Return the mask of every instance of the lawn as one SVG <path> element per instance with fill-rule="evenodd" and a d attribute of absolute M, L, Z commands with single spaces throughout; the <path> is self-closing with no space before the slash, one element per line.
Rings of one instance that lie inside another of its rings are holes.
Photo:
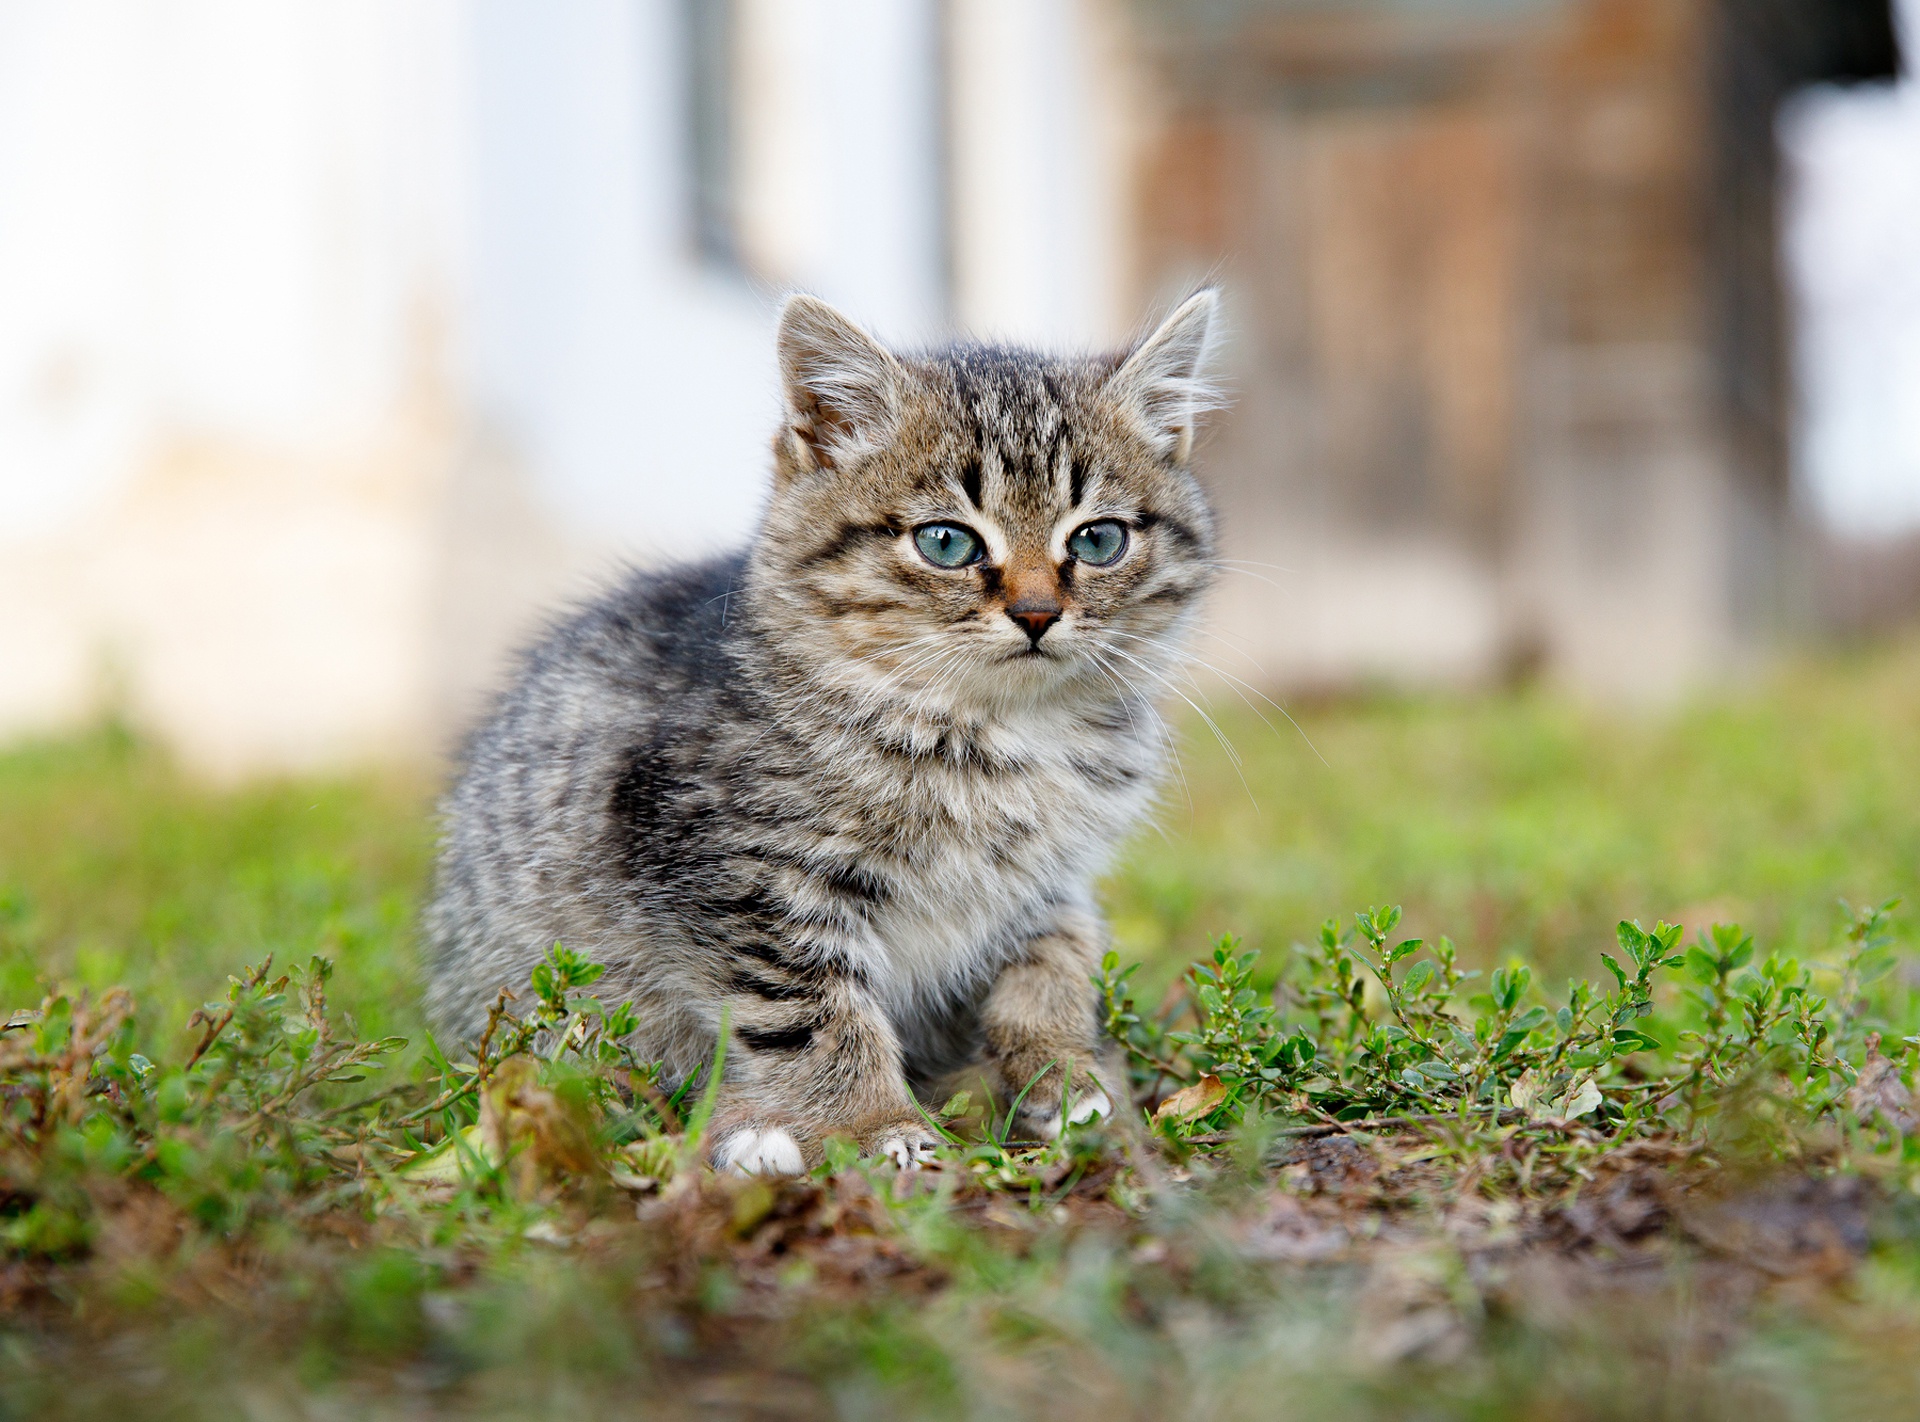
<path fill-rule="evenodd" d="M 1865 1416 L 1907 1410 L 1920 1364 L 1920 1214 L 1902 1104 L 1867 1111 L 1786 1018 L 1710 1065 L 1711 1110 L 1666 1091 L 1708 1023 L 1677 965 L 1648 990 L 1640 1027 L 1623 981 L 1614 1012 L 1638 1054 L 1593 1068 L 1607 1104 L 1563 1116 L 1520 1109 L 1518 1062 L 1556 1062 L 1551 1015 L 1571 978 L 1600 978 L 1620 920 L 1744 924 L 1766 956 L 1840 964 L 1848 910 L 1920 892 L 1920 643 L 1785 666 L 1765 681 L 1662 713 L 1605 713 L 1538 690 L 1465 697 L 1374 697 L 1276 710 L 1213 695 L 1216 730 L 1191 723 L 1165 810 L 1107 887 L 1117 950 L 1149 1005 L 1229 932 L 1255 952 L 1246 1002 L 1276 1002 L 1272 1089 L 1236 1080 L 1224 1043 L 1176 1045 L 1138 1026 L 1141 1054 L 1177 1055 L 1186 1080 L 1226 1079 L 1230 1100 L 1164 1116 L 1158 1146 L 1108 1130 L 1037 1152 L 996 1140 L 975 1114 L 941 1168 L 911 1181 L 840 1158 L 811 1181 L 775 1187 L 707 1177 L 673 1129 L 698 1119 L 693 1097 L 646 1117 L 626 1061 L 498 1069 L 464 1098 L 420 1031 L 414 923 L 432 859 L 430 772 L 206 788 L 118 729 L 0 753 L 0 1008 L 31 1008 L 52 985 L 130 990 L 138 1011 L 76 1078 L 120 1113 L 21 1127 L 32 1067 L 0 1068 L 13 1117 L 1 1211 L 0 1415 L 547 1416 L 563 1410 L 637 1416 Z M 1327 918 L 1390 903 L 1405 908 L 1391 941 L 1449 935 L 1474 979 L 1443 1009 L 1355 986 L 1354 1018 L 1436 1032 L 1543 1008 L 1497 1080 L 1454 1088 L 1473 1044 L 1388 1061 L 1313 998 L 1334 979 L 1307 955 Z M 234 1026 L 188 1071 L 208 1025 L 187 1018 L 271 953 L 281 972 L 323 955 L 339 1041 L 405 1037 L 409 1044 L 306 1091 L 300 1114 L 258 1083 L 290 1081 L 301 983 L 231 988 Z M 1877 1021 L 1899 1086 L 1919 981 L 1904 958 L 1869 990 L 1815 965 L 1810 981 L 1857 1069 Z M 539 1113 L 600 1122 L 586 1184 L 565 1178 Z M 1465 1005 L 1519 959 L 1536 970 L 1509 1005 Z M 1284 1056 L 1284 1033 L 1319 1041 L 1320 1067 Z M 1910 917 L 1894 916 L 1885 961 L 1911 943 Z M 1174 1086 L 1141 1069 L 1147 1105 Z"/>

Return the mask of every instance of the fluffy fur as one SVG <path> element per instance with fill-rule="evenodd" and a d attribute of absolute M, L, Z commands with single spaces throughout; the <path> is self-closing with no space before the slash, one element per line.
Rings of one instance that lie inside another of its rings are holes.
<path fill-rule="evenodd" d="M 964 346 L 918 358 L 892 354 L 823 302 L 792 298 L 777 337 L 788 412 L 774 443 L 774 488 L 759 531 L 741 553 L 635 577 L 550 632 L 466 747 L 463 770 L 445 803 L 428 1006 L 443 1030 L 472 1035 L 500 986 L 520 983 L 556 939 L 607 965 L 601 995 L 637 1003 L 643 1048 L 686 1077 L 711 1060 L 722 1021 L 731 1033 L 713 1133 L 715 1162 L 746 1170 L 797 1171 L 836 1132 L 911 1164 L 934 1145 L 909 1094 L 963 1069 L 1024 1102 L 1028 1129 L 1057 1132 L 1062 1099 L 1077 1119 L 1109 1109 L 1090 975 L 1105 944 L 1092 883 L 1151 805 L 1167 741 L 1157 704 L 1211 567 L 1212 517 L 1188 466 L 1214 296 L 1202 291 L 1124 359 L 1053 359 L 1018 350 Z M 936 567 L 914 536 L 931 524 L 960 525 L 985 542 L 973 566 Z M 1102 519 L 1123 525 L 1127 547 L 1109 566 L 1094 566 L 1069 548 L 1075 531 Z"/>

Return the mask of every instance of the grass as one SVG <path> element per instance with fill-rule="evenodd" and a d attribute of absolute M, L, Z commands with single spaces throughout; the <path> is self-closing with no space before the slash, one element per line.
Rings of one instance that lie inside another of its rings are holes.
<path fill-rule="evenodd" d="M 1184 739 L 1185 789 L 1174 783 L 1160 833 L 1143 841 L 1106 896 L 1123 952 L 1157 962 L 1165 976 L 1202 951 L 1209 936 L 1230 932 L 1267 951 L 1308 940 L 1329 911 L 1372 903 L 1403 903 L 1412 931 L 1451 934 L 1475 965 L 1517 953 L 1552 974 L 1595 973 L 1619 917 L 1664 918 L 1696 927 L 1716 919 L 1741 921 L 1763 941 L 1794 953 L 1827 943 L 1837 896 L 1864 903 L 1920 889 L 1920 820 L 1912 788 L 1920 781 L 1920 657 L 1913 649 L 1794 666 L 1759 693 L 1710 699 L 1672 715 L 1622 719 L 1536 693 L 1455 700 L 1388 698 L 1296 712 L 1298 732 L 1269 711 L 1272 728 L 1217 694 L 1221 726 L 1244 760 L 1239 774 L 1212 735 L 1195 726 Z"/>
<path fill-rule="evenodd" d="M 1662 716 L 1615 718 L 1535 692 L 1460 699 L 1376 698 L 1297 711 L 1301 729 L 1221 715 L 1241 764 L 1196 727 L 1163 823 L 1112 877 L 1111 1010 L 1135 1048 L 1142 1101 L 1161 1110 L 1157 1144 L 1095 1128 L 1044 1150 L 1003 1143 L 973 1112 L 939 1168 L 911 1181 L 838 1155 L 806 1183 L 719 1181 L 692 1166 L 698 1097 L 662 1104 L 610 1040 L 585 967 L 561 962 L 544 987 L 561 1052 L 504 1033 L 477 1062 L 436 1059 L 419 1029 L 412 925 L 432 849 L 426 780 L 393 777 L 204 790 L 152 749 L 116 731 L 0 753 L 0 1006 L 30 1007 L 54 980 L 89 990 L 0 1038 L 9 1122 L 0 1277 L 0 1415 L 678 1415 L 1736 1417 L 1894 1415 L 1907 1407 L 1920 1337 L 1920 1169 L 1904 1139 L 1915 1007 L 1902 918 L 1855 935 L 1837 904 L 1920 898 L 1920 645 L 1791 667 L 1767 685 Z M 1347 918 L 1323 941 L 1329 912 L 1404 903 L 1404 917 Z M 1566 976 L 1601 980 L 1562 1025 Z M 1694 930 L 1622 939 L 1621 918 Z M 1458 944 L 1456 986 L 1436 949 L 1442 933 Z M 1707 932 L 1736 919 L 1758 940 Z"/>
<path fill-rule="evenodd" d="M 339 964 L 337 998 L 370 1032 L 407 1032 L 418 1027 L 414 921 L 431 862 L 430 785 L 425 776 L 261 783 L 221 792 L 184 777 L 159 751 L 112 727 L 80 739 L 24 746 L 0 753 L 0 995 L 13 1004 L 35 1000 L 41 980 L 60 979 L 97 987 L 123 985 L 134 991 L 156 1021 L 177 1021 L 223 987 L 227 975 L 271 952 L 289 961 L 322 951 Z"/>

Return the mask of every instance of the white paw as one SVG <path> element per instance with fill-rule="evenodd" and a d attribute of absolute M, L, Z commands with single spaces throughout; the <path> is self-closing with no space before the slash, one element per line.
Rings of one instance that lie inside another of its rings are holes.
<path fill-rule="evenodd" d="M 804 1160 L 798 1144 L 786 1130 L 776 1127 L 742 1127 L 732 1132 L 721 1141 L 713 1152 L 715 1169 L 746 1175 L 798 1175 L 804 1173 Z"/>
<path fill-rule="evenodd" d="M 932 1159 L 938 1147 L 938 1142 L 929 1136 L 912 1136 L 899 1135 L 885 1138 L 880 1142 L 878 1153 L 887 1157 L 898 1167 L 904 1170 L 916 1169 L 922 1164 Z"/>
<path fill-rule="evenodd" d="M 1097 1118 L 1104 1118 L 1111 1113 L 1111 1103 L 1104 1091 L 1096 1087 L 1075 1100 L 1069 1108 L 1066 1117 L 1067 1124 L 1078 1125 Z M 1056 1112 L 1041 1123 L 1039 1128 L 1043 1137 L 1048 1140 L 1057 1139 L 1061 1134 L 1062 1126 L 1060 1115 Z"/>

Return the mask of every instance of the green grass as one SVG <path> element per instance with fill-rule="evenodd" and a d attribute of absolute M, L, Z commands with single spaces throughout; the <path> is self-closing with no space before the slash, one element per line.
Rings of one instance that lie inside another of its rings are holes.
<path fill-rule="evenodd" d="M 1296 710 L 1298 731 L 1269 709 L 1270 727 L 1225 694 L 1212 697 L 1221 729 L 1243 761 L 1238 769 L 1207 729 L 1189 725 L 1164 812 L 1111 878 L 1105 894 L 1122 954 L 1150 960 L 1164 982 L 1226 931 L 1271 951 L 1310 939 L 1326 915 L 1370 903 L 1402 903 L 1413 933 L 1450 932 L 1472 964 L 1520 953 L 1547 972 L 1593 974 L 1618 918 L 1740 921 L 1769 945 L 1801 954 L 1830 940 L 1838 897 L 1862 903 L 1920 891 L 1920 644 L 1896 651 L 1794 666 L 1760 691 L 1722 696 L 1665 716 L 1614 716 L 1537 693 L 1452 699 L 1387 698 Z M 170 1016 L 203 1000 L 240 961 L 324 950 L 340 964 L 337 992 L 373 1032 L 415 1025 L 413 922 L 432 856 L 429 777 L 272 782 L 220 793 L 182 778 L 155 749 L 111 732 L 0 752 L 0 887 L 11 923 L 0 929 L 0 992 L 25 1002 L 39 974 L 128 987 Z"/>
<path fill-rule="evenodd" d="M 1633 1068 L 1609 1087 L 1626 1106 L 1571 1124 L 1495 1118 L 1320 1138 L 1310 1113 L 1338 1099 L 1403 1113 L 1422 1103 L 1396 1085 L 1406 1063 L 1441 1050 L 1343 1038 L 1348 1086 L 1330 1091 L 1301 1067 L 1242 1123 L 1247 1096 L 1173 1131 L 1157 1159 L 1097 1131 L 1036 1153 L 975 1141 L 915 1187 L 839 1157 L 812 1182 L 776 1187 L 699 1176 L 653 1194 L 579 1187 L 547 1168 L 570 1111 L 600 1088 L 589 1077 L 501 1072 L 480 1139 L 520 1140 L 525 1154 L 411 1183 L 392 1177 L 408 1141 L 474 1120 L 473 1098 L 407 1125 L 401 1109 L 455 1081 L 422 1055 L 414 924 L 431 859 L 430 780 L 387 775 L 209 789 L 184 778 L 153 748 L 112 730 L 0 754 L 0 1007 L 31 1006 L 47 981 L 132 989 L 140 1014 L 73 1075 L 103 1107 L 81 1128 L 10 1134 L 0 1170 L 0 1416 L 675 1416 L 1740 1417 L 1896 1416 L 1920 1379 L 1920 1158 L 1898 1139 L 1864 1138 L 1845 1110 L 1796 1117 L 1785 1023 L 1767 1071 L 1732 1080 L 1709 1126 L 1691 1135 L 1632 1119 Z M 1114 873 L 1107 894 L 1121 954 L 1143 958 L 1149 1000 L 1225 931 L 1264 951 L 1255 980 L 1287 979 L 1297 1007 L 1314 981 L 1289 946 L 1315 942 L 1323 919 L 1374 902 L 1406 905 L 1396 936 L 1451 934 L 1469 967 L 1529 959 L 1548 1008 L 1564 999 L 1562 976 L 1598 977 L 1618 920 L 1745 923 L 1766 953 L 1837 964 L 1843 899 L 1920 901 L 1920 644 L 1790 667 L 1769 682 L 1660 715 L 1612 715 L 1539 694 L 1377 699 L 1296 708 L 1300 729 L 1214 704 L 1239 766 L 1203 727 L 1190 727 L 1166 815 Z M 328 995 L 367 1039 L 397 1033 L 415 1044 L 363 1085 L 312 1087 L 312 1108 L 287 1105 L 305 1009 L 270 982 L 228 989 L 228 976 L 272 953 L 283 970 L 320 953 L 336 964 Z M 1258 1022 L 1214 1016 L 1187 1069 L 1274 1060 Z M 239 1015 L 194 1072 L 188 1013 L 232 994 Z M 1676 1062 L 1691 1059 L 1677 981 L 1644 1024 Z M 1883 990 L 1889 1053 L 1920 999 L 1906 967 Z M 618 1145 L 625 1170 L 671 1177 L 684 1149 Z M 0 1102 L 21 1122 L 37 1067 L 0 1070 Z M 358 1113 L 339 1109 L 396 1078 L 417 1094 Z M 1432 1004 L 1409 1012 L 1439 1043 L 1448 1017 Z M 58 1056 L 64 1017 L 30 1028 Z M 1551 1060 L 1553 1027 L 1518 1049 Z"/>
<path fill-rule="evenodd" d="M 1204 951 L 1207 937 L 1229 931 L 1266 950 L 1309 940 L 1327 913 L 1371 903 L 1402 903 L 1411 932 L 1452 934 L 1467 961 L 1483 965 L 1517 953 L 1552 974 L 1593 974 L 1621 916 L 1702 926 L 1715 919 L 1741 922 L 1771 946 L 1802 954 L 1831 940 L 1837 898 L 1863 903 L 1920 890 L 1920 645 L 1895 652 L 1793 666 L 1761 690 L 1706 699 L 1668 715 L 1611 715 L 1539 693 L 1452 699 L 1389 698 L 1295 711 L 1297 730 L 1269 708 L 1265 725 L 1228 694 L 1211 697 L 1221 731 L 1243 760 L 1238 772 L 1217 739 L 1196 725 L 1183 738 L 1184 785 L 1174 782 L 1158 831 L 1144 838 L 1109 884 L 1107 902 L 1122 952 L 1157 961 L 1165 974 Z"/>
<path fill-rule="evenodd" d="M 28 745 L 0 752 L 0 998 L 18 1005 L 37 999 L 40 980 L 61 979 L 98 988 L 119 984 L 133 989 L 155 1020 L 176 1020 L 220 990 L 228 974 L 271 953 L 288 963 L 322 951 L 340 965 L 336 996 L 370 1033 L 406 1032 L 418 1026 L 415 922 L 432 855 L 428 779 L 391 776 L 258 783 L 227 790 L 208 788 L 182 775 L 158 750 L 109 727 L 80 739 Z"/>

